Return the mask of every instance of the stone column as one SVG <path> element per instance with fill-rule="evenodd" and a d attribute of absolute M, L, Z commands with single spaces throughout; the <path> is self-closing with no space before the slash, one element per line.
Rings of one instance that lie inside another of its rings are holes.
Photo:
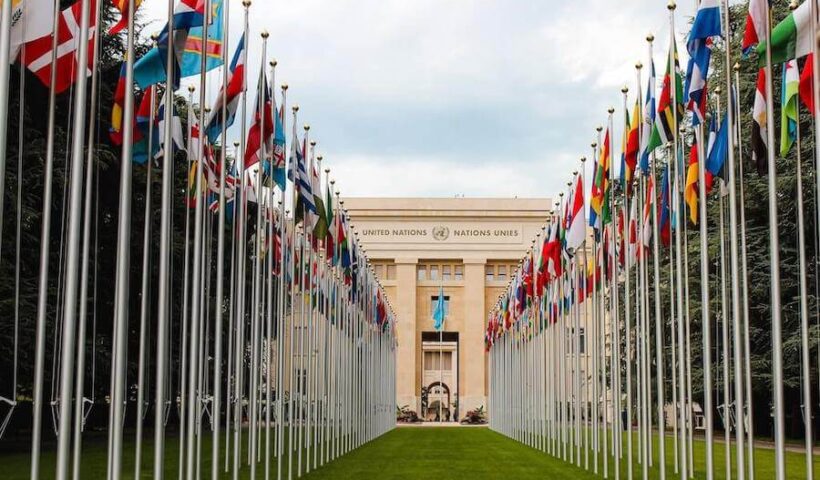
<path fill-rule="evenodd" d="M 416 354 L 420 340 L 416 334 L 416 297 L 417 269 L 418 258 L 399 258 L 395 260 L 396 268 L 397 301 L 394 306 L 397 317 L 397 328 L 398 346 L 396 368 L 396 375 L 397 407 L 408 405 L 419 414 L 420 401 L 419 392 L 416 386 Z"/>
<path fill-rule="evenodd" d="M 464 391 L 460 390 L 459 417 L 463 418 L 467 411 L 474 409 L 482 405 L 486 407 L 484 344 L 483 340 L 484 336 L 486 316 L 485 301 L 485 269 L 486 259 L 464 259 L 464 326 L 462 336 L 459 342 L 461 353 L 461 364 L 464 377 Z"/>

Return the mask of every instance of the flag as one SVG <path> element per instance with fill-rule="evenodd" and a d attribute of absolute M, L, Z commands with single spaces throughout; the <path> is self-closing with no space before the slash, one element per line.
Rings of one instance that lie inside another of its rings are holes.
<path fill-rule="evenodd" d="M 273 114 L 275 125 L 273 137 L 272 166 L 272 176 L 274 180 L 279 187 L 281 191 L 285 191 L 286 174 L 285 155 L 286 143 L 284 127 L 284 105 L 277 110 L 275 94 L 272 99 Z M 271 90 L 274 90 L 272 86 Z"/>
<path fill-rule="evenodd" d="M 611 145 L 610 134 L 609 129 L 607 129 L 601 149 L 601 153 L 593 181 L 591 195 L 591 207 L 594 211 L 596 219 L 592 226 L 599 229 L 601 224 L 606 224 L 611 221 L 608 202 L 609 188 L 609 169 Z"/>
<path fill-rule="evenodd" d="M 562 274 L 561 249 L 560 236 L 560 220 L 554 223 L 553 228 L 550 229 L 550 234 L 547 247 L 548 252 L 547 265 L 548 274 L 553 278 L 558 277 Z"/>
<path fill-rule="evenodd" d="M 813 115 L 817 112 L 814 111 L 813 78 L 813 55 L 811 52 L 807 57 L 800 78 L 799 87 L 800 99 L 806 107 Z"/>
<path fill-rule="evenodd" d="M 568 222 L 568 228 L 566 234 L 566 248 L 570 253 L 574 253 L 584 243 L 586 236 L 586 220 L 584 217 L 584 209 L 585 205 L 584 196 L 584 187 L 581 175 L 577 175 L 575 188 L 571 193 L 570 202 L 568 210 L 569 215 Z"/>
<path fill-rule="evenodd" d="M 221 134 L 223 128 L 228 129 L 234 122 L 242 94 L 245 89 L 245 39 L 244 34 L 239 41 L 229 68 L 227 86 L 223 86 L 212 109 L 207 120 L 205 132 L 211 142 L 215 142 Z M 223 106 L 227 115 L 223 120 Z"/>
<path fill-rule="evenodd" d="M 323 241 L 327 235 L 328 227 L 324 201 L 322 197 L 321 183 L 319 173 L 316 168 L 315 162 L 311 167 L 311 189 L 314 199 L 315 211 L 312 216 L 311 221 L 313 228 L 314 241 Z"/>
<path fill-rule="evenodd" d="M 646 100 L 644 105 L 640 147 L 641 155 L 641 169 L 644 175 L 648 175 L 650 171 L 649 159 L 652 149 L 649 148 L 649 143 L 655 123 L 656 104 L 655 91 L 656 76 L 655 71 L 654 60 L 650 58 L 649 74 L 647 86 Z"/>
<path fill-rule="evenodd" d="M 671 142 L 676 134 L 675 128 L 684 112 L 683 103 L 683 91 L 676 47 L 674 41 L 670 47 L 670 53 L 663 81 L 663 85 L 660 99 L 658 103 L 657 118 L 649 142 L 648 147 L 651 151 L 660 146 Z M 673 87 L 676 104 L 673 106 Z"/>
<path fill-rule="evenodd" d="M 699 170 L 698 145 L 695 141 L 692 145 L 690 156 L 690 162 L 688 166 L 685 181 L 684 200 L 689 208 L 689 214 L 690 220 L 695 226 L 698 222 L 698 206 L 699 194 L 698 190 Z"/>
<path fill-rule="evenodd" d="M 670 183 L 669 174 L 669 166 L 667 165 L 664 169 L 661 186 L 661 202 L 659 220 L 660 234 L 663 245 L 668 246 L 670 245 L 671 236 L 670 225 L 670 210 L 669 187 Z"/>
<path fill-rule="evenodd" d="M 311 180 L 307 168 L 303 152 L 304 146 L 299 140 L 297 131 L 296 122 L 294 122 L 290 163 L 291 167 L 288 173 L 289 178 L 294 184 L 295 201 L 294 206 L 295 219 L 296 223 L 302 221 L 306 212 L 315 212 L 314 198 L 312 192 Z"/>
<path fill-rule="evenodd" d="M 186 151 L 182 124 L 176 106 L 172 103 L 171 128 L 173 149 L 172 152 L 177 151 Z M 155 160 L 165 156 L 165 136 L 164 134 L 166 126 L 166 105 L 163 103 L 159 108 L 157 115 L 158 121 L 158 128 L 154 130 L 158 133 L 158 138 L 155 143 L 158 147 L 154 156 Z M 198 137 L 198 128 L 194 127 L 196 130 L 196 134 Z M 194 131 L 192 127 L 192 136 L 194 135 Z M 191 152 L 195 154 L 198 152 Z"/>
<path fill-rule="evenodd" d="M 205 18 L 204 12 L 205 0 L 180 0 L 175 8 L 173 22 L 174 32 L 168 32 L 168 24 L 164 27 L 155 46 L 136 62 L 134 69 L 134 77 L 137 84 L 143 89 L 153 84 L 167 81 L 166 60 L 168 49 L 172 46 L 176 64 L 174 70 L 173 86 L 178 86 L 181 75 L 181 63 L 189 32 L 191 28 L 202 26 Z"/>
<path fill-rule="evenodd" d="M 132 162 L 142 165 L 147 161 L 153 152 L 149 152 L 149 143 L 152 150 L 156 150 L 159 145 L 155 142 L 148 142 L 151 134 L 155 140 L 159 133 L 155 127 L 151 133 L 151 124 L 156 125 L 156 116 L 154 111 L 152 111 L 152 100 L 155 94 L 153 85 L 142 94 L 142 98 L 136 111 L 133 134 Z"/>
<path fill-rule="evenodd" d="M 786 156 L 796 140 L 798 116 L 798 101 L 800 77 L 797 62 L 794 58 L 783 64 L 782 96 L 781 99 L 781 125 L 780 152 L 781 156 Z"/>
<path fill-rule="evenodd" d="M 211 10 L 208 32 L 208 39 L 206 43 L 206 71 L 210 71 L 223 65 L 223 45 L 224 39 L 223 16 L 223 0 L 211 0 L 210 6 Z M 186 77 L 200 74 L 203 46 L 202 38 L 204 31 L 203 26 L 194 26 L 189 30 L 181 59 L 181 76 Z"/>
<path fill-rule="evenodd" d="M 640 149 L 639 139 L 640 119 L 640 104 L 636 101 L 632 117 L 632 121 L 627 133 L 626 147 L 623 166 L 625 169 L 622 175 L 626 185 L 627 196 L 631 196 L 632 192 L 632 186 L 635 170 L 637 166 L 638 157 Z"/>
<path fill-rule="evenodd" d="M 772 63 L 782 63 L 788 60 L 802 57 L 807 55 L 811 52 L 813 37 L 811 30 L 811 17 L 810 13 L 812 0 L 803 2 L 782 21 L 771 30 L 771 57 Z M 759 43 L 756 49 L 759 57 L 759 63 L 762 67 L 766 61 L 765 55 L 767 46 L 764 38 Z"/>
<path fill-rule="evenodd" d="M 651 221 L 652 210 L 655 203 L 655 196 L 653 176 L 649 176 L 646 185 L 646 196 L 643 214 L 643 224 L 644 228 L 642 233 L 643 243 L 643 248 L 648 249 L 652 238 L 652 233 L 653 231 Z"/>
<path fill-rule="evenodd" d="M 724 165 L 728 155 L 729 131 L 728 115 L 724 115 L 719 128 L 716 132 L 717 118 L 713 117 L 710 128 L 709 148 L 707 154 L 707 158 L 705 166 L 707 177 L 706 182 L 707 191 L 711 190 L 714 177 L 722 177 Z"/>
<path fill-rule="evenodd" d="M 547 262 L 549 257 L 549 252 L 548 235 L 545 235 L 542 241 L 540 254 L 538 258 L 538 265 L 536 269 L 536 296 L 542 296 L 545 287 L 546 287 L 549 277 L 547 266 Z"/>
<path fill-rule="evenodd" d="M 261 160 L 266 160 L 272 150 L 271 139 L 274 127 L 271 112 L 271 92 L 266 77 L 264 62 L 260 72 L 257 93 L 257 100 L 253 112 L 253 122 L 248 132 L 244 162 L 246 168 L 255 164 Z M 267 156 L 263 159 L 263 152 Z"/>
<path fill-rule="evenodd" d="M 446 314 L 445 307 L 445 301 L 443 289 L 443 286 L 440 286 L 436 303 L 432 316 L 434 323 L 434 329 L 439 332 L 443 331 Z"/>
<path fill-rule="evenodd" d="M 48 50 L 50 51 L 52 32 L 55 12 L 53 0 L 12 0 L 10 43 L 10 61 L 14 62 L 22 45 L 42 37 L 48 37 Z M 91 7 L 91 26 L 95 23 L 96 16 L 94 15 L 95 9 Z M 79 12 L 75 18 L 79 18 Z"/>
<path fill-rule="evenodd" d="M 118 81 L 114 91 L 110 131 L 109 136 L 113 144 L 118 146 L 122 144 L 122 135 L 124 102 L 125 98 L 126 69 L 127 67 L 126 62 L 123 62 L 120 69 L 120 73 Z"/>
<path fill-rule="evenodd" d="M 767 149 L 768 151 L 767 138 L 767 127 L 766 85 L 765 68 L 760 68 L 757 80 L 753 111 L 752 136 L 751 140 L 752 152 L 752 158 L 756 165 L 758 173 L 764 176 L 768 170 Z"/>
<path fill-rule="evenodd" d="M 326 223 L 328 227 L 328 232 L 325 241 L 325 255 L 328 261 L 332 261 L 335 253 L 336 230 L 334 213 L 333 208 L 333 199 L 331 189 L 328 181 L 325 186 L 325 201 Z"/>
<path fill-rule="evenodd" d="M 717 0 L 701 0 L 690 31 L 687 46 L 690 58 L 688 64 L 686 78 L 685 97 L 689 110 L 693 112 L 693 125 L 698 125 L 704 120 L 706 97 L 706 86 L 712 47 L 712 37 L 716 37 L 721 35 L 720 7 Z"/>
<path fill-rule="evenodd" d="M 628 229 L 628 253 L 631 265 L 635 265 L 638 253 L 638 217 L 637 198 L 631 198 L 630 211 L 630 215 Z"/>
<path fill-rule="evenodd" d="M 117 34 L 128 27 L 129 13 L 129 0 L 111 0 L 115 8 L 120 11 L 120 20 L 108 31 L 109 35 L 113 35 Z M 134 0 L 134 10 L 135 14 L 142 1 L 143 0 Z"/>
<path fill-rule="evenodd" d="M 750 0 L 742 46 L 743 53 L 746 55 L 755 47 L 759 44 L 760 40 L 765 37 L 765 27 L 766 17 L 769 12 L 768 0 Z"/>
<path fill-rule="evenodd" d="M 78 67 L 76 55 L 79 45 L 80 33 L 80 26 L 82 19 L 82 2 L 78 1 L 70 7 L 62 11 L 58 22 L 57 39 L 57 59 L 56 64 L 57 70 L 54 87 L 57 94 L 61 93 L 68 89 L 76 80 Z M 46 36 L 41 37 L 27 43 L 21 57 L 21 63 L 37 76 L 46 87 L 50 87 L 52 67 L 52 35 L 47 32 Z M 94 0 L 92 0 L 89 20 L 88 43 L 89 52 L 93 51 L 95 39 L 96 23 Z M 89 77 L 93 66 L 93 55 L 88 54 L 88 65 L 81 67 L 87 70 Z M 48 29 L 50 32 L 52 23 L 48 23 Z M 24 4 L 32 3 L 29 1 Z"/>

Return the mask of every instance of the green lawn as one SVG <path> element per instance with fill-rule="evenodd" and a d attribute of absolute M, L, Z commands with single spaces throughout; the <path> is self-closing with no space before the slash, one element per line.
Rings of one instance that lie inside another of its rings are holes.
<path fill-rule="evenodd" d="M 382 480 L 435 478 L 446 479 L 564 479 L 581 480 L 601 477 L 507 438 L 486 428 L 396 428 L 376 440 L 303 477 L 309 480 L 328 479 Z M 0 446 L 0 478 L 11 480 L 29 478 L 28 441 L 10 442 L 6 439 Z M 104 478 L 106 465 L 106 437 L 91 434 L 84 442 L 81 478 Z M 773 479 L 773 450 L 760 448 L 756 454 L 756 479 Z M 177 478 L 178 440 L 169 432 L 166 453 L 166 478 Z M 805 478 L 803 454 L 788 452 L 787 457 L 788 478 Z M 133 434 L 127 432 L 122 479 L 133 479 Z M 42 478 L 53 478 L 54 460 L 53 444 L 46 444 L 42 460 Z M 695 478 L 704 479 L 704 442 L 695 441 Z M 201 478 L 210 478 L 210 440 L 204 437 L 202 444 Z M 722 444 L 715 444 L 715 478 L 724 479 L 724 452 Z M 152 449 L 147 441 L 144 450 L 142 478 L 151 478 Z M 672 443 L 670 437 L 667 446 L 669 467 L 668 478 L 676 479 L 672 466 Z M 634 468 L 635 479 L 641 478 L 641 467 L 636 461 Z M 249 469 L 244 463 L 241 478 L 249 478 Z M 263 478 L 264 466 L 260 463 L 256 478 Z M 658 478 L 657 468 L 650 470 L 649 478 Z M 626 465 L 622 464 L 622 479 L 626 478 Z M 820 471 L 820 461 L 815 460 L 815 471 Z M 275 460 L 271 477 L 275 479 Z M 614 471 L 610 468 L 610 478 L 614 478 Z M 637 441 L 634 452 L 637 457 Z M 221 478 L 231 478 L 226 474 Z"/>

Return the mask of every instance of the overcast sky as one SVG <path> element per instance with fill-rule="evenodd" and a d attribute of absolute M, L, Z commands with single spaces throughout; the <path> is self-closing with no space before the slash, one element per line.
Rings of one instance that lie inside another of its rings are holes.
<path fill-rule="evenodd" d="M 656 71 L 662 76 L 669 39 L 668 11 L 661 0 L 578 0 L 570 2 L 554 0 L 254 0 L 250 17 L 250 83 L 255 84 L 261 52 L 260 31 L 270 31 L 269 56 L 278 59 L 277 83 L 289 83 L 288 104 L 299 103 L 299 123 L 311 123 L 311 135 L 344 196 L 442 196 L 554 197 L 567 184 L 582 155 L 589 156 L 596 126 L 606 122 L 608 106 L 622 106 L 621 86 L 630 86 L 630 111 L 634 102 L 636 61 L 648 62 L 647 33 L 655 34 Z M 241 1 L 232 0 L 229 51 L 231 56 L 243 26 Z M 159 29 L 165 20 L 166 3 L 161 0 L 144 0 L 143 19 L 156 21 Z M 683 2 L 675 15 L 679 33 L 687 30 L 694 2 Z M 685 67 L 683 35 L 679 34 L 679 49 Z M 211 87 L 214 95 L 221 82 L 217 79 Z M 620 137 L 615 138 L 616 153 L 620 151 Z"/>

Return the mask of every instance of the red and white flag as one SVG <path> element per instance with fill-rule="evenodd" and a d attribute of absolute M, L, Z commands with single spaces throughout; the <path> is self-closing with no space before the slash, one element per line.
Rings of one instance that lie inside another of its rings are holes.
<path fill-rule="evenodd" d="M 570 252 L 574 252 L 584 243 L 586 236 L 586 221 L 584 213 L 585 207 L 582 176 L 578 175 L 575 187 L 571 194 L 568 212 L 568 229 L 566 233 L 566 244 L 567 248 Z"/>
<path fill-rule="evenodd" d="M 79 47 L 82 1 L 77 2 L 62 12 L 59 21 L 57 33 L 58 42 L 56 67 L 57 67 L 55 90 L 58 94 L 66 90 L 72 85 L 76 78 L 78 68 L 76 55 Z M 50 88 L 52 61 L 52 33 L 25 44 L 21 57 L 21 62 L 40 79 L 43 84 Z M 91 0 L 88 37 L 88 64 L 82 67 L 86 69 L 89 76 L 93 65 L 93 50 L 95 38 L 95 0 Z"/>
<path fill-rule="evenodd" d="M 749 53 L 761 40 L 765 40 L 765 23 L 768 12 L 768 0 L 750 0 L 742 46 L 743 53 Z"/>

